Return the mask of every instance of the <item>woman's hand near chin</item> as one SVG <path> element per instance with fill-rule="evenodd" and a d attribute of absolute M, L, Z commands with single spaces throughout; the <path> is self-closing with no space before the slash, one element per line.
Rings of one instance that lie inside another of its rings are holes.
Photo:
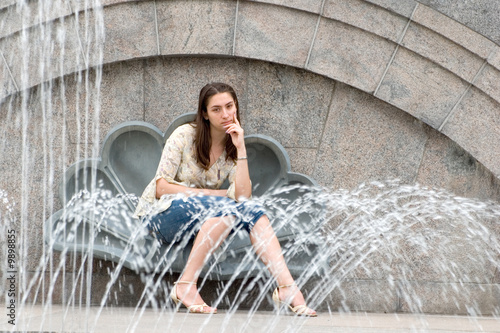
<path fill-rule="evenodd" d="M 234 146 L 235 146 L 238 151 L 245 149 L 244 136 L 244 131 L 236 117 L 236 113 L 234 113 L 233 118 L 233 123 L 230 124 L 225 127 L 226 131 L 226 133 L 230 135 Z"/>

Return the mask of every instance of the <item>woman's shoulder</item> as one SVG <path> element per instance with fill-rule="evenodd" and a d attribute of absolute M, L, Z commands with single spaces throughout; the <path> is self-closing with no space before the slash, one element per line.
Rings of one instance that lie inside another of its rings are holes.
<path fill-rule="evenodd" d="M 183 137 L 185 138 L 194 136 L 196 129 L 191 123 L 187 123 L 189 124 L 185 124 L 181 125 L 175 129 L 172 133 L 170 137 L 173 138 L 178 138 Z"/>

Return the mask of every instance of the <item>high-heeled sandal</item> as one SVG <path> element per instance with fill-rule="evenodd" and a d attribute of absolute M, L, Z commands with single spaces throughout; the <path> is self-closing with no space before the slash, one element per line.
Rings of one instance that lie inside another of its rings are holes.
<path fill-rule="evenodd" d="M 278 309 L 279 310 L 281 309 L 283 305 L 285 305 L 294 313 L 299 316 L 316 317 L 317 317 L 317 313 L 313 310 L 308 307 L 304 304 L 302 305 L 298 305 L 294 307 L 289 303 L 282 301 L 279 297 L 279 289 L 282 288 L 291 287 L 297 285 L 294 283 L 292 284 L 279 286 L 275 289 L 273 293 L 272 298 Z"/>
<path fill-rule="evenodd" d="M 188 284 L 195 285 L 196 287 L 196 283 L 194 283 L 186 281 L 178 281 L 176 282 L 175 282 L 170 294 L 171 299 L 173 300 L 176 305 L 176 307 L 179 302 L 186 307 L 190 313 L 211 314 L 215 314 L 217 313 L 217 309 L 208 311 L 204 311 L 204 308 L 212 308 L 205 303 L 196 305 L 186 306 L 177 296 L 177 284 Z"/>

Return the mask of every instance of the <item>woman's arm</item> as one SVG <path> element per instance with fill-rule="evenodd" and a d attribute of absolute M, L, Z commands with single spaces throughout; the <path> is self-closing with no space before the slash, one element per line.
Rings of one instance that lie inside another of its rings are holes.
<path fill-rule="evenodd" d="M 159 178 L 156 183 L 156 198 L 160 198 L 162 195 L 169 194 L 185 193 L 188 194 L 200 194 L 218 196 L 226 196 L 227 190 L 200 189 L 188 187 L 176 184 L 172 184 L 163 178 Z"/>
<path fill-rule="evenodd" d="M 236 117 L 236 112 L 233 119 L 234 123 L 233 123 L 227 127 L 226 131 L 231 137 L 233 143 L 237 150 L 237 165 L 235 179 L 235 198 L 238 199 L 241 197 L 250 198 L 252 194 L 252 190 L 250 178 L 249 173 L 247 156 L 246 147 L 244 141 L 244 132 L 239 122 Z"/>
<path fill-rule="evenodd" d="M 167 194 L 185 193 L 189 194 L 204 193 L 210 195 L 216 195 L 225 196 L 227 191 L 225 190 L 205 190 L 192 188 L 176 184 L 168 181 L 173 180 L 177 173 L 182 160 L 182 153 L 186 145 L 190 143 L 192 130 L 191 125 L 184 125 L 177 128 L 168 139 L 163 150 L 162 156 L 155 177 L 157 178 L 156 185 L 155 196 L 158 200 L 162 195 Z"/>

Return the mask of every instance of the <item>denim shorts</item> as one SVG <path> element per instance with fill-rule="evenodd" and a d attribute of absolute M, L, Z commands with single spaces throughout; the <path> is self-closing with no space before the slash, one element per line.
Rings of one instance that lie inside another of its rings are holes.
<path fill-rule="evenodd" d="M 249 234 L 255 224 L 265 213 L 263 207 L 259 204 L 253 201 L 236 202 L 230 198 L 217 196 L 190 196 L 179 199 L 175 199 L 167 210 L 155 215 L 145 218 L 148 228 L 155 233 L 158 239 L 168 243 L 179 242 L 187 237 L 190 239 L 194 238 L 204 222 L 209 218 L 227 216 L 234 216 L 236 219 L 233 225 L 232 233 L 239 230 L 246 230 Z"/>

